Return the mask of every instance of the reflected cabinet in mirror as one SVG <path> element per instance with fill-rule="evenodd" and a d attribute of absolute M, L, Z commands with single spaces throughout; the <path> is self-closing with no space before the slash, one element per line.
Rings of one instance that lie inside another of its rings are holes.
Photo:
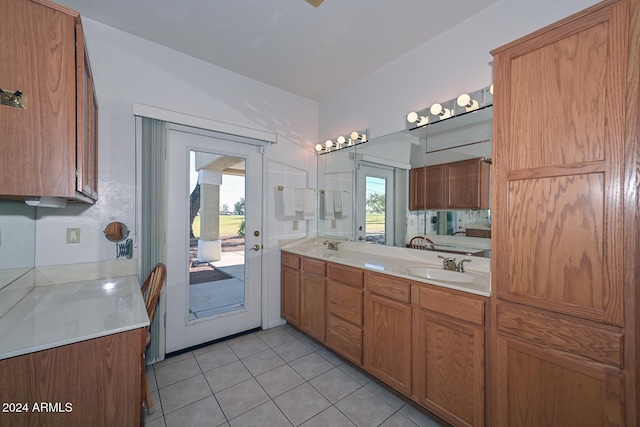
<path fill-rule="evenodd" d="M 370 140 L 366 143 L 324 153 L 318 156 L 319 215 L 318 236 L 370 243 L 407 247 L 413 237 L 422 236 L 432 243 L 425 248 L 446 252 L 491 256 L 490 176 L 492 121 L 490 106 L 478 110 L 410 130 L 406 130 Z"/>

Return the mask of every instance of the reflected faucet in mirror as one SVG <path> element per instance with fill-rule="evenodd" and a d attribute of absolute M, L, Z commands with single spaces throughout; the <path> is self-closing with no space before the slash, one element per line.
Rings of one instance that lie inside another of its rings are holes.
<path fill-rule="evenodd" d="M 330 250 L 336 251 L 336 253 L 338 249 L 338 245 L 340 244 L 340 242 L 334 241 L 329 241 L 327 240 L 323 242 L 323 245 L 326 246 Z"/>

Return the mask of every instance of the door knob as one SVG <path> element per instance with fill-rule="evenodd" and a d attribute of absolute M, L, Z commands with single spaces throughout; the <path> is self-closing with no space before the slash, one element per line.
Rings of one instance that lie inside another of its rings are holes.
<path fill-rule="evenodd" d="M 365 239 L 361 236 L 359 236 L 358 240 L 361 241 Z"/>
<path fill-rule="evenodd" d="M 257 251 L 258 251 L 262 248 L 261 247 L 259 244 L 255 244 L 252 248 L 252 250 Z"/>

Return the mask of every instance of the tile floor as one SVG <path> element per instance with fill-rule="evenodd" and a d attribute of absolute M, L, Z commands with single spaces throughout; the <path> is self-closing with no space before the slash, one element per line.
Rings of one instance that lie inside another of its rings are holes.
<path fill-rule="evenodd" d="M 402 427 L 426 426 L 433 427 L 445 425 L 428 415 L 406 400 L 391 392 L 377 381 L 316 342 L 287 325 L 241 336 L 169 358 L 146 368 L 155 408 L 154 414 L 146 416 L 147 427 L 168 427 L 215 426 L 245 427 L 297 426 L 312 427 L 371 426 Z"/>

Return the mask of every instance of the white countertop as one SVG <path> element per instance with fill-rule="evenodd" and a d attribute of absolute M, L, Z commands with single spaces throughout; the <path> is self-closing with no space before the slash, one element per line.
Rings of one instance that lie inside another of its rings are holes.
<path fill-rule="evenodd" d="M 491 293 L 490 260 L 482 257 L 462 256 L 449 253 L 439 253 L 435 251 L 424 251 L 415 249 L 384 246 L 350 242 L 341 242 L 338 251 L 329 250 L 313 238 L 304 240 L 291 242 L 281 244 L 281 250 L 296 254 L 392 275 L 420 283 L 425 283 L 489 297 Z M 469 280 L 464 282 L 427 279 L 409 274 L 410 269 L 416 267 L 433 270 L 437 274 L 442 268 L 442 260 L 436 256 L 455 257 L 459 261 L 464 258 L 472 261 L 464 264 L 465 273 L 448 272 L 454 280 Z"/>
<path fill-rule="evenodd" d="M 35 286 L 0 319 L 0 359 L 17 356 L 147 326 L 149 322 L 137 275 L 124 276 Z"/>

